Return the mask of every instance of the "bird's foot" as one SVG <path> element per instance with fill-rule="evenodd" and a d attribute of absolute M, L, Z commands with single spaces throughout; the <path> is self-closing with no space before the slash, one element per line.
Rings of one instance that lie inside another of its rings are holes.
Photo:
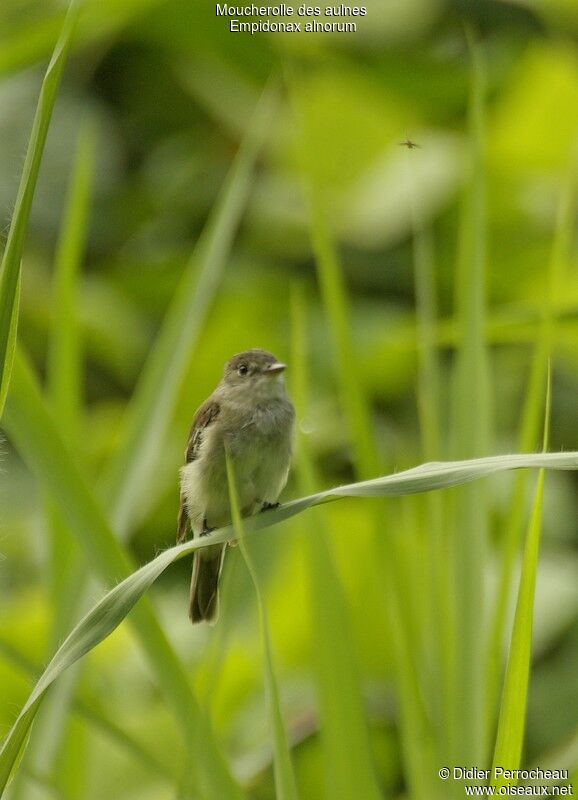
<path fill-rule="evenodd" d="M 267 502 L 263 502 L 261 509 L 261 512 L 267 511 L 269 510 L 278 508 L 281 504 L 279 502 L 271 503 Z"/>
<path fill-rule="evenodd" d="M 200 534 L 201 537 L 205 536 L 210 534 L 214 529 L 209 527 L 208 526 L 206 518 L 203 521 L 203 527 Z"/>

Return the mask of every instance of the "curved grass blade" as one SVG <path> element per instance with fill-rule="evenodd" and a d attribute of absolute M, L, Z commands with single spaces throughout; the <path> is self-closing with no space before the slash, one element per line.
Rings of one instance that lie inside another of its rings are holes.
<path fill-rule="evenodd" d="M 530 674 L 535 591 L 541 533 L 541 524 L 545 474 L 542 468 L 539 473 L 534 502 L 524 550 L 518 595 L 502 697 L 494 755 L 491 785 L 498 787 L 507 785 L 511 782 L 496 774 L 496 767 L 517 771 L 520 766 L 524 736 L 528 687 Z M 543 450 L 547 450 L 549 426 L 551 394 L 550 377 L 548 372 L 546 399 Z"/>
<path fill-rule="evenodd" d="M 63 27 L 42 83 L 14 210 L 0 269 L 0 417 L 2 416 L 13 364 L 16 339 L 21 261 L 31 208 L 48 130 L 61 77 L 78 16 L 78 4 L 73 0 L 66 15 Z"/>
<path fill-rule="evenodd" d="M 131 572 L 131 565 L 127 554 L 112 532 L 86 481 L 70 455 L 46 406 L 30 370 L 19 353 L 15 361 L 14 375 L 6 407 L 7 429 L 20 452 L 59 508 L 62 518 L 78 539 L 96 574 L 107 584 Z M 198 770 L 198 780 L 206 787 L 208 796 L 240 799 L 242 794 L 229 772 L 213 735 L 208 721 L 199 706 L 182 665 L 167 640 L 150 602 L 146 602 L 136 609 L 132 621 L 139 641 L 176 720 L 181 724 L 184 741 L 197 758 L 190 758 L 187 767 Z M 0 761 L 0 776 L 6 781 L 19 747 L 23 744 L 26 733 L 19 733 L 21 724 L 28 730 L 40 702 L 36 694 L 27 706 L 20 724 L 7 745 L 8 761 Z M 75 641 L 75 652 L 86 652 L 82 641 Z M 82 634 L 91 640 L 92 632 L 86 632 Z M 80 656 L 76 656 L 66 664 L 72 663 Z"/>
<path fill-rule="evenodd" d="M 261 592 L 256 570 L 244 538 L 245 534 L 241 517 L 232 462 L 227 454 L 227 472 L 233 527 L 255 591 L 257 603 L 263 650 L 263 659 L 266 693 L 273 739 L 273 754 L 275 789 L 275 795 L 278 800 L 299 800 L 290 754 L 290 750 L 282 716 L 279 692 L 275 670 L 272 646 L 267 612 Z"/>
<path fill-rule="evenodd" d="M 233 526 L 227 526 L 206 537 L 187 542 L 167 550 L 126 578 L 105 595 L 99 603 L 80 621 L 55 654 L 9 732 L 0 751 L 0 792 L 4 789 L 12 768 L 25 741 L 30 725 L 47 689 L 60 674 L 114 631 L 157 578 L 173 563 L 200 548 L 227 541 L 235 537 Z M 562 454 L 510 455 L 465 461 L 423 465 L 398 474 L 338 487 L 305 497 L 247 519 L 245 523 L 246 532 L 251 533 L 293 516 L 312 506 L 344 497 L 392 496 L 417 493 L 456 485 L 509 469 L 540 468 L 578 470 L 578 451 Z M 161 669 L 166 668 L 165 680 L 179 682 L 168 696 L 171 700 L 183 703 L 180 714 L 195 737 L 198 759 L 208 785 L 219 788 L 212 796 L 221 798 L 238 797 L 239 792 L 225 772 L 212 737 L 188 687 L 183 688 L 180 667 L 174 665 L 172 651 L 167 651 L 163 635 L 149 606 L 141 607 L 133 615 L 135 626 L 158 676 Z M 87 505 L 85 522 L 88 530 L 100 514 L 86 489 L 80 491 Z M 125 571 L 125 557 L 113 556 L 114 571 Z M 95 531 L 102 533 L 107 524 L 101 519 Z M 102 564 L 102 553 L 96 548 L 97 563 Z M 74 476 L 75 487 L 82 485 L 80 477 Z M 57 491 L 61 475 L 56 475 L 54 487 Z M 73 509 L 70 518 L 77 522 Z M 143 628 L 151 635 L 145 639 Z M 166 691 L 166 681 L 159 679 Z M 73 468 L 65 464 L 67 472 Z"/>

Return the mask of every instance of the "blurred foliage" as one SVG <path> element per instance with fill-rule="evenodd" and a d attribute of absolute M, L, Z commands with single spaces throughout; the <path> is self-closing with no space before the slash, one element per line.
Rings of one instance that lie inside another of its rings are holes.
<path fill-rule="evenodd" d="M 434 328 L 441 362 L 442 459 L 450 454 L 448 413 L 451 367 L 462 329 L 454 316 L 460 201 L 469 177 L 467 114 L 470 61 L 463 25 L 468 24 L 479 37 L 487 66 L 487 323 L 495 430 L 491 452 L 515 451 L 532 353 L 544 309 L 545 282 L 562 186 L 575 171 L 578 154 L 578 8 L 573 0 L 369 0 L 356 34 L 234 36 L 208 0 L 87 0 L 59 94 L 38 184 L 23 261 L 20 339 L 42 377 L 46 374 L 49 334 L 59 312 L 52 295 L 54 257 L 79 130 L 88 115 L 98 131 L 88 238 L 76 295 L 78 335 L 84 351 L 83 400 L 79 454 L 96 483 L 123 441 L 123 414 L 187 262 L 216 201 L 265 82 L 272 72 L 283 82 L 282 99 L 262 151 L 242 224 L 190 364 L 156 473 L 129 545 L 136 560 L 144 563 L 174 540 L 178 496 L 177 473 L 193 411 L 212 390 L 229 355 L 259 345 L 289 361 L 291 333 L 289 287 L 299 283 L 306 301 L 310 387 L 299 422 L 320 488 L 355 478 L 356 462 L 340 395 L 341 373 L 354 367 L 339 362 L 321 298 L 309 228 L 309 206 L 297 144 L 290 75 L 299 75 L 300 108 L 307 118 L 307 161 L 327 200 L 328 229 L 339 253 L 357 379 L 372 420 L 382 473 L 423 461 L 416 396 L 417 354 L 412 244 L 417 215 L 433 241 L 440 317 Z M 218 629 L 190 628 L 186 615 L 189 564 L 180 563 L 151 592 L 171 642 L 185 662 L 235 770 L 256 800 L 273 798 L 271 752 L 262 684 L 258 622 L 251 585 L 238 553 L 232 551 L 226 569 L 227 598 Z M 349 612 L 372 751 L 382 790 L 389 797 L 414 797 L 400 738 L 399 694 L 384 597 L 385 576 L 372 561 L 376 516 L 412 534 L 418 571 L 428 559 L 417 512 L 394 500 L 384 508 L 375 501 L 345 501 L 324 512 L 328 543 Z M 576 475 L 547 476 L 525 761 L 576 769 L 578 726 L 578 559 Z M 7 729 L 28 692 L 30 678 L 51 654 L 51 569 L 44 498 L 8 439 L 0 477 L 0 727 Z M 317 634 L 311 629 L 308 552 L 304 539 L 316 531 L 299 518 L 255 539 L 251 550 L 267 606 L 280 690 L 302 800 L 324 797 L 318 701 L 311 664 Z M 6 224 L 11 214 L 42 75 L 62 22 L 65 7 L 55 0 L 5 0 L 0 6 L 0 209 Z M 59 796 L 92 800 L 108 797 L 174 798 L 170 778 L 151 769 L 74 706 L 52 776 L 25 771 L 12 791 L 13 800 Z M 124 625 L 88 659 L 76 696 L 137 739 L 172 775 L 184 759 L 173 721 Z M 578 449 L 578 254 L 574 243 L 554 313 L 551 449 Z M 510 495 L 510 479 L 491 480 L 491 540 L 498 553 Z M 483 575 L 491 592 L 497 574 L 493 549 Z M 410 152 L 398 144 L 408 136 L 421 146 Z M 285 497 L 298 494 L 292 477 Z"/>

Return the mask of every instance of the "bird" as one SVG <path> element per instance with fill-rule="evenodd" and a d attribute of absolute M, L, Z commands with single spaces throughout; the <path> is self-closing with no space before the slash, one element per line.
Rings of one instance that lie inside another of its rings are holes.
<path fill-rule="evenodd" d="M 194 417 L 185 452 L 185 463 L 180 472 L 180 503 L 177 526 L 177 543 L 186 539 L 190 528 L 193 538 L 211 535 L 211 531 L 231 523 L 226 461 L 227 451 L 233 468 L 241 513 L 244 517 L 278 506 L 278 498 L 287 481 L 291 462 L 295 411 L 285 388 L 284 375 L 286 366 L 271 353 L 258 347 L 233 355 L 225 365 L 222 378 L 213 392 L 197 411 Z M 220 543 L 202 548 L 194 552 L 190 592 L 189 616 L 193 624 L 204 620 L 214 625 L 219 617 L 219 582 L 227 545 Z"/>
<path fill-rule="evenodd" d="M 398 143 L 399 146 L 403 146 L 409 149 L 421 148 L 421 145 L 420 145 L 408 137 L 403 141 L 399 142 Z"/>

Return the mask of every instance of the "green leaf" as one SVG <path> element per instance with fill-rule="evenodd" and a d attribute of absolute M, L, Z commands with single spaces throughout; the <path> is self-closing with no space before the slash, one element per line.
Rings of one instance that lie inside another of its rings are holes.
<path fill-rule="evenodd" d="M 52 299 L 51 306 L 53 311 L 47 368 L 48 390 L 60 421 L 60 432 L 73 442 L 77 441 L 82 393 L 81 389 L 82 361 L 77 315 L 78 300 L 77 295 L 78 278 L 85 250 L 95 164 L 97 137 L 95 121 L 87 118 L 80 128 L 76 155 L 72 170 L 55 258 Z"/>
<path fill-rule="evenodd" d="M 82 355 L 77 319 L 77 279 L 84 251 L 96 146 L 95 126 L 87 120 L 80 128 L 77 150 L 72 169 L 55 260 L 52 299 L 53 315 L 48 348 L 47 380 L 55 418 L 59 420 L 60 431 L 72 450 L 78 448 L 80 440 Z M 46 497 L 46 513 L 50 555 L 48 563 L 52 613 L 51 650 L 58 645 L 79 617 L 78 594 L 88 583 L 84 562 L 79 548 L 51 499 Z M 50 776 L 55 762 L 61 754 L 65 727 L 77 677 L 76 670 L 70 670 L 54 689 L 37 720 L 24 761 L 24 767 L 15 778 L 13 792 L 18 795 L 17 785 L 28 777 L 28 773 Z M 59 785 L 63 769 L 54 774 L 54 782 Z"/>
<path fill-rule="evenodd" d="M 494 753 L 492 777 L 490 784 L 494 786 L 516 785 L 517 780 L 510 781 L 495 773 L 497 767 L 509 770 L 516 770 L 520 768 L 524 735 L 529 677 L 530 673 L 535 590 L 541 534 L 541 524 L 545 474 L 543 468 L 539 473 L 533 507 L 525 544 L 517 601 L 503 691 Z M 548 375 L 545 417 L 543 450 L 547 449 L 551 399 L 550 380 Z"/>
<path fill-rule="evenodd" d="M 244 527 L 240 512 L 233 465 L 227 453 L 227 474 L 233 527 L 255 591 L 258 609 L 260 627 L 263 649 L 263 661 L 266 692 L 273 738 L 275 791 L 277 800 L 297 800 L 298 796 L 287 737 L 282 715 L 267 612 L 260 589 L 257 573 L 245 539 Z"/>
<path fill-rule="evenodd" d="M 309 520 L 306 547 L 311 618 L 310 628 L 313 636 L 311 644 L 316 672 L 316 686 L 319 697 L 321 728 L 327 796 L 348 800 L 360 797 L 377 800 L 380 796 L 363 707 L 361 680 L 351 616 L 331 551 L 324 516 L 317 511 Z M 293 394 L 298 418 L 306 417 L 308 390 L 307 355 L 307 335 L 305 321 L 305 306 L 302 294 L 297 287 L 292 296 L 292 360 Z M 300 433 L 297 449 L 297 476 L 300 489 L 305 491 L 311 488 L 317 481 L 307 438 Z"/>
<path fill-rule="evenodd" d="M 548 269 L 545 275 L 545 299 L 542 311 L 542 319 L 536 334 L 520 427 L 518 447 L 522 450 L 528 450 L 537 446 L 540 430 L 540 421 L 544 400 L 543 386 L 545 381 L 556 328 L 555 310 L 561 298 L 564 275 L 569 263 L 571 248 L 575 205 L 574 190 L 575 176 L 573 170 L 569 170 L 568 180 L 561 194 L 554 240 Z M 498 701 L 503 659 L 502 657 L 504 633 L 509 602 L 511 596 L 514 570 L 524 530 L 528 475 L 521 472 L 516 478 L 505 526 L 501 551 L 500 572 L 488 652 L 488 684 L 487 713 L 489 730 L 493 729 Z"/>
<path fill-rule="evenodd" d="M 4 788 L 46 690 L 60 674 L 114 631 L 157 578 L 173 563 L 200 548 L 226 542 L 235 537 L 234 527 L 228 526 L 212 533 L 169 549 L 119 583 L 81 620 L 54 655 L 7 735 L 0 751 L 0 791 Z M 246 520 L 245 529 L 248 534 L 294 516 L 312 506 L 346 497 L 398 496 L 453 486 L 507 470 L 525 468 L 541 468 L 578 470 L 578 452 L 498 456 L 465 461 L 427 464 L 396 474 L 334 488 L 296 500 Z M 74 530 L 84 529 L 83 536 L 98 541 L 90 546 L 96 568 L 121 573 L 126 571 L 126 560 L 84 483 L 67 456 L 62 442 L 60 454 L 53 446 L 57 435 L 36 396 L 30 403 L 20 391 L 17 399 L 32 407 L 41 419 L 40 426 L 26 426 L 30 440 L 25 444 L 46 452 L 39 460 L 42 473 L 47 465 L 55 497 L 60 497 L 64 478 L 64 494 L 68 509 L 61 509 Z M 181 704 L 176 712 L 194 738 L 198 762 L 209 796 L 223 798 L 238 797 L 239 793 L 225 771 L 206 721 L 198 708 L 178 664 L 161 631 L 148 603 L 134 610 L 133 623 L 161 685 L 171 702 Z M 26 389 L 29 395 L 38 394 L 32 382 L 21 378 L 23 367 L 17 363 L 14 384 Z M 9 415 L 12 430 L 19 429 L 12 409 Z"/>
<path fill-rule="evenodd" d="M 0 417 L 2 416 L 10 379 L 14 357 L 18 313 L 21 260 L 30 213 L 46 139 L 57 93 L 78 17 L 78 3 L 72 2 L 43 80 L 28 146 L 14 211 L 0 268 Z"/>
<path fill-rule="evenodd" d="M 294 99 L 294 110 L 297 133 L 297 143 L 309 208 L 311 241 L 314 253 L 321 297 L 331 336 L 342 403 L 346 414 L 357 477 L 366 477 L 377 472 L 379 465 L 371 416 L 363 391 L 350 329 L 347 294 L 347 289 L 329 221 L 329 204 L 327 192 L 320 181 L 312 145 L 314 137 L 311 109 L 296 73 L 290 72 L 291 88 Z M 339 368 L 347 363 L 348 369 Z"/>
<path fill-rule="evenodd" d="M 486 306 L 486 212 L 484 151 L 485 147 L 485 69 L 482 46 L 467 35 L 472 64 L 469 109 L 469 137 L 471 177 L 465 193 L 462 219 L 460 225 L 460 242 L 456 283 L 456 313 L 461 340 L 456 354 L 451 429 L 453 436 L 452 455 L 460 457 L 480 456 L 488 452 L 490 403 L 488 356 L 485 342 Z M 451 677 L 449 748 L 451 761 L 457 764 L 484 764 L 486 740 L 485 726 L 484 611 L 483 565 L 487 554 L 487 510 L 483 486 L 475 485 L 456 492 L 451 548 L 454 581 L 451 588 L 455 623 L 455 657 L 449 665 Z"/>

